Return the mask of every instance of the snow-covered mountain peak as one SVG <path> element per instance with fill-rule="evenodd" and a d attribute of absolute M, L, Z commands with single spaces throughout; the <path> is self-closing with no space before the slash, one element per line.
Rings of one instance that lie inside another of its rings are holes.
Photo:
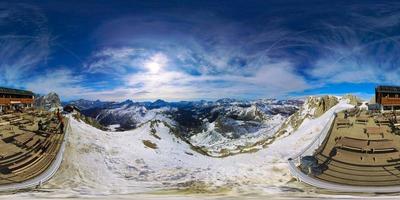
<path fill-rule="evenodd" d="M 129 130 L 136 129 L 149 123 L 154 124 L 164 123 L 172 132 L 193 147 L 205 154 L 218 157 L 253 151 L 261 149 L 276 139 L 282 136 L 286 136 L 298 128 L 301 123 L 306 119 L 311 119 L 321 115 L 339 102 L 338 98 L 334 96 L 320 96 L 318 97 L 307 97 L 305 101 L 293 99 L 291 100 L 261 99 L 253 101 L 248 101 L 229 99 L 221 99 L 215 102 L 209 101 L 197 101 L 167 102 L 162 100 L 158 100 L 154 102 L 134 102 L 130 100 L 118 103 L 104 104 L 100 107 L 82 110 L 84 115 L 97 119 L 103 126 L 108 126 L 113 130 Z"/>

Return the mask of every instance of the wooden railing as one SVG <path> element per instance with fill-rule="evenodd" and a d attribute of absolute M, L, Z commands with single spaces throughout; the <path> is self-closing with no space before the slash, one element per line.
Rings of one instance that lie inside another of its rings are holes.
<path fill-rule="evenodd" d="M 29 98 L 0 98 L 0 104 L 7 104 L 18 103 L 29 104 L 33 104 L 33 99 Z"/>
<path fill-rule="evenodd" d="M 381 104 L 384 105 L 400 105 L 400 98 L 388 97 L 384 97 L 382 98 L 381 99 Z"/>

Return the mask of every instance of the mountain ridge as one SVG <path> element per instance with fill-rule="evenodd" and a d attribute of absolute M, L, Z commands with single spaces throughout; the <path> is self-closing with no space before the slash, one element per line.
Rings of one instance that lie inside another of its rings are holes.
<path fill-rule="evenodd" d="M 239 153 L 252 152 L 263 148 L 274 141 L 277 137 L 284 137 L 297 129 L 304 119 L 318 117 L 338 103 L 340 99 L 345 98 L 354 103 L 357 103 L 354 97 L 350 95 L 345 97 L 327 96 L 317 96 L 307 97 L 305 101 L 293 99 L 285 100 L 269 99 L 247 100 L 222 99 L 215 101 L 193 101 L 167 102 L 163 100 L 157 100 L 153 102 L 135 102 L 131 100 L 127 100 L 122 102 L 108 102 L 94 101 L 91 103 L 87 101 L 82 101 L 74 102 L 79 107 L 79 102 L 83 102 L 86 109 L 81 110 L 82 114 L 96 120 L 102 125 L 109 128 L 112 131 L 123 131 L 135 129 L 147 123 L 154 124 L 163 124 L 184 141 L 188 143 L 199 152 L 215 157 L 222 157 Z M 88 104 L 92 106 L 89 109 Z"/>

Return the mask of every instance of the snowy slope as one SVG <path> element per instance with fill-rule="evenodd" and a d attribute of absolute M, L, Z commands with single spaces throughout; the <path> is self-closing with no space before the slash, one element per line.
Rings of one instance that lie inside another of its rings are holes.
<path fill-rule="evenodd" d="M 44 188 L 51 189 L 52 193 L 46 195 L 55 197 L 81 195 L 100 195 L 143 192 L 151 192 L 159 189 L 188 188 L 194 193 L 198 190 L 205 191 L 266 192 L 281 192 L 281 188 L 290 185 L 294 187 L 298 186 L 289 183 L 291 179 L 287 168 L 286 159 L 291 155 L 300 151 L 312 140 L 334 112 L 351 107 L 346 100 L 342 100 L 319 118 L 305 120 L 298 130 L 285 137 L 281 137 L 265 149 L 255 153 L 243 154 L 222 158 L 215 158 L 203 155 L 191 150 L 189 145 L 176 138 L 162 122 L 152 125 L 157 131 L 157 137 L 151 134 L 151 124 L 144 125 L 132 131 L 120 132 L 104 132 L 71 118 L 71 130 L 64 161 L 59 172 Z M 145 139 L 157 145 L 156 149 L 146 147 L 143 142 Z"/>
<path fill-rule="evenodd" d="M 96 108 L 92 107 L 87 110 L 83 110 L 82 113 L 96 119 L 104 126 L 108 126 L 110 130 L 131 130 L 151 121 L 168 119 L 167 123 L 173 128 L 177 136 L 188 142 L 197 149 L 211 156 L 225 156 L 256 149 L 260 149 L 263 145 L 281 126 L 288 117 L 299 109 L 303 102 L 299 100 L 286 100 L 264 99 L 253 101 L 245 101 L 230 99 L 222 99 L 214 102 L 208 101 L 180 102 L 175 102 L 171 103 L 160 100 L 153 102 L 134 102 L 129 100 L 119 103 L 112 103 L 105 106 Z M 98 102 L 89 103 L 81 100 L 74 103 L 82 102 L 83 106 L 98 104 Z"/>
<path fill-rule="evenodd" d="M 258 147 L 254 147 L 254 144 L 261 141 L 266 140 L 276 133 L 276 132 L 287 118 L 279 114 L 269 117 L 263 121 L 262 127 L 260 127 L 255 131 L 240 135 L 239 137 L 232 138 L 230 134 L 220 134 L 215 127 L 215 122 L 207 123 L 207 129 L 201 132 L 190 137 L 190 143 L 195 146 L 202 147 L 209 155 L 216 156 L 220 156 L 226 154 L 234 154 L 244 150 L 244 149 L 249 147 L 254 148 L 262 148 L 262 142 Z M 242 121 L 233 121 L 239 123 Z"/>
<path fill-rule="evenodd" d="M 144 191 L 146 187 L 162 186 L 157 180 L 161 173 L 167 174 L 172 177 L 165 177 L 167 180 L 179 175 L 172 172 L 174 168 L 179 166 L 175 159 L 177 158 L 185 160 L 192 156 L 184 152 L 193 153 L 186 143 L 181 142 L 169 133 L 167 128 L 162 123 L 156 126 L 158 139 L 154 136 L 150 134 L 150 124 L 147 124 L 134 131 L 120 132 L 105 132 L 94 128 L 82 122 L 77 121 L 71 117 L 71 132 L 67 147 L 65 158 L 66 159 L 56 177 L 50 182 L 49 187 L 68 188 L 72 192 L 89 194 L 93 193 L 111 193 L 116 190 L 120 193 Z M 145 140 L 153 142 L 157 145 L 157 149 L 153 149 L 145 146 L 143 142 Z M 165 166 L 172 167 L 166 169 Z"/>
<path fill-rule="evenodd" d="M 132 129 L 137 127 L 144 123 L 161 118 L 163 119 L 167 118 L 162 114 L 171 109 L 169 107 L 165 107 L 157 109 L 153 109 L 149 110 L 142 106 L 138 106 L 129 104 L 125 104 L 120 107 L 102 110 L 96 117 L 96 120 L 103 122 L 108 122 L 103 125 L 113 125 L 117 124 L 125 129 Z"/>
<path fill-rule="evenodd" d="M 238 116 L 253 116 L 249 119 L 258 119 L 254 116 L 260 116 L 261 126 L 255 131 L 240 135 L 240 137 L 229 137 L 229 134 L 221 134 L 218 128 L 216 128 L 218 120 L 212 123 L 208 123 L 207 129 L 203 130 L 202 132 L 192 136 L 189 141 L 193 145 L 199 147 L 209 155 L 217 157 L 220 156 L 232 155 L 237 153 L 252 152 L 265 148 L 269 144 L 273 142 L 278 138 L 287 136 L 291 134 L 306 120 L 312 119 L 324 113 L 333 106 L 337 104 L 341 97 L 327 96 L 309 96 L 301 107 L 296 108 L 297 112 L 290 116 L 284 115 L 284 111 L 289 111 L 297 103 L 286 101 L 277 101 L 273 99 L 261 100 L 249 107 L 240 109 L 236 108 L 232 109 L 236 114 Z M 240 130 L 241 126 L 234 126 L 235 131 Z M 228 109 L 234 105 L 222 107 L 224 109 Z M 233 122 L 239 123 L 241 122 L 237 120 Z M 273 112 L 275 114 L 265 114 Z M 250 124 L 248 120 L 246 124 Z M 346 101 L 351 101 L 346 98 Z"/>

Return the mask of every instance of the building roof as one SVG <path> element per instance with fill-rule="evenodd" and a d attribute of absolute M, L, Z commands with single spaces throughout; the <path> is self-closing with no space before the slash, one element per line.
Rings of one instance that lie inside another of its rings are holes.
<path fill-rule="evenodd" d="M 15 89 L 10 88 L 0 87 L 0 94 L 9 94 L 24 95 L 32 95 L 33 97 L 34 93 L 33 92 L 25 90 Z"/>
<path fill-rule="evenodd" d="M 400 86 L 377 86 L 376 89 L 377 92 L 394 93 L 400 93 Z"/>

